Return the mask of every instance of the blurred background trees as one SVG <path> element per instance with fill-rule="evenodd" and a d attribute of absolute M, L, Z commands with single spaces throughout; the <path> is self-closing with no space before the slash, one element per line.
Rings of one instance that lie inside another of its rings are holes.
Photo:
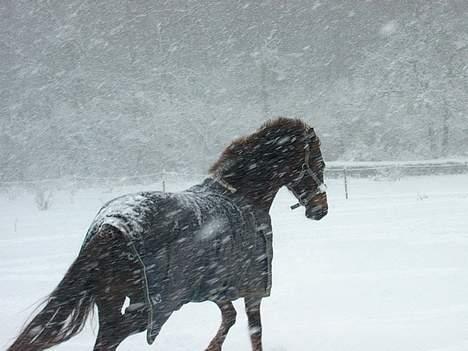
<path fill-rule="evenodd" d="M 294 1 L 117 1 L 47 0 L 41 1 L 3 0 L 0 6 L 0 180 L 20 180 L 74 175 L 89 176 L 121 176 L 159 172 L 163 169 L 203 173 L 231 139 L 253 130 L 268 117 L 283 115 L 303 118 L 318 129 L 327 160 L 402 160 L 468 156 L 468 3 L 464 0 L 365 1 L 337 0 L 324 2 L 300 0 Z"/>

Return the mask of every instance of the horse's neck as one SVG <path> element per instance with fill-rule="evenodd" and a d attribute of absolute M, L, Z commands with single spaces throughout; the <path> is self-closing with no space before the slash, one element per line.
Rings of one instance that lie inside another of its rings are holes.
<path fill-rule="evenodd" d="M 236 196 L 243 198 L 248 202 L 254 204 L 257 208 L 268 212 L 277 193 L 281 186 L 276 184 L 268 183 L 258 183 L 244 182 L 240 183 L 232 186 L 237 190 L 235 192 Z"/>
<path fill-rule="evenodd" d="M 235 163 L 221 170 L 216 178 L 220 179 L 222 183 L 226 184 L 225 187 L 235 189 L 235 193 L 240 195 L 258 208 L 269 210 L 276 195 L 280 188 L 288 184 L 291 180 L 291 169 L 295 168 L 288 163 L 290 159 L 283 156 L 282 158 L 276 157 L 269 163 L 263 163 L 253 160 L 244 160 L 243 162 Z"/>

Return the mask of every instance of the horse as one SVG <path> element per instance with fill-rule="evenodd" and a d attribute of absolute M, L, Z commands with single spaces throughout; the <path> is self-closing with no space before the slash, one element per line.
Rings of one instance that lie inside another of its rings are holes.
<path fill-rule="evenodd" d="M 322 157 L 319 139 L 312 128 L 301 120 L 282 117 L 268 121 L 252 134 L 233 141 L 209 170 L 209 176 L 201 183 L 177 194 L 154 191 L 125 195 L 110 201 L 101 208 L 88 231 L 78 256 L 69 268 L 62 280 L 46 300 L 43 308 L 23 329 L 7 351 L 35 351 L 44 350 L 68 340 L 82 330 L 90 313 L 97 307 L 99 326 L 94 351 L 113 351 L 130 335 L 146 331 L 148 344 L 152 343 L 173 311 L 190 302 L 212 301 L 220 308 L 222 321 L 218 331 L 207 347 L 206 351 L 220 351 L 229 329 L 235 324 L 236 314 L 232 301 L 244 297 L 252 348 L 255 351 L 262 351 L 261 300 L 271 294 L 272 231 L 269 211 L 276 193 L 285 185 L 299 202 L 290 208 L 304 206 L 306 218 L 320 220 L 329 212 L 323 175 L 325 164 Z"/>

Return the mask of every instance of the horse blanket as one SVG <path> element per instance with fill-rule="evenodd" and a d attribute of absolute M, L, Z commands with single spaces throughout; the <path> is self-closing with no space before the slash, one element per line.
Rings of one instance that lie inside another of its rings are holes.
<path fill-rule="evenodd" d="M 272 242 L 271 220 L 269 214 L 256 208 L 238 195 L 230 193 L 227 189 L 209 177 L 201 184 L 179 193 L 144 192 L 122 196 L 109 202 L 99 211 L 88 232 L 83 247 L 99 230 L 103 225 L 112 225 L 124 233 L 132 250 L 142 265 L 146 303 L 149 311 L 147 333 L 147 340 L 150 345 L 159 333 L 162 326 L 172 313 L 185 304 L 191 302 L 234 300 L 238 298 L 251 296 L 264 297 L 269 296 L 271 287 Z"/>

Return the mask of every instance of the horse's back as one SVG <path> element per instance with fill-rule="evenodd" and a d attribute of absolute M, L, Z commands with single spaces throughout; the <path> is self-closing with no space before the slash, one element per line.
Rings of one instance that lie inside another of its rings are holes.
<path fill-rule="evenodd" d="M 109 225 L 114 227 L 120 231 L 129 240 L 134 240 L 138 238 L 142 238 L 145 234 L 149 223 L 153 221 L 154 217 L 159 213 L 159 208 L 166 208 L 165 203 L 169 202 L 172 194 L 156 191 L 151 192 L 141 192 L 123 195 L 113 199 L 103 205 L 95 217 L 89 228 L 83 245 L 85 245 L 105 226 Z"/>

